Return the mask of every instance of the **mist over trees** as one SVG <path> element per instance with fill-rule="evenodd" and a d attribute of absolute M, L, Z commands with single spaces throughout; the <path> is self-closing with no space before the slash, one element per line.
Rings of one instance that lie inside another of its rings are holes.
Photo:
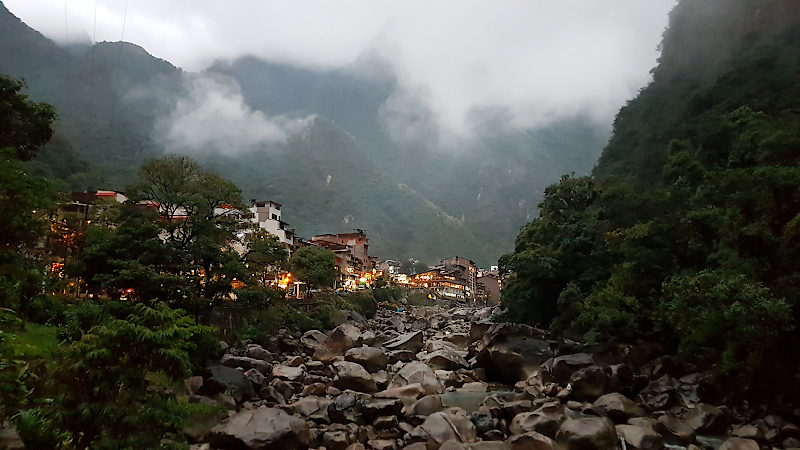
<path fill-rule="evenodd" d="M 797 167 L 800 118 L 798 112 L 799 10 L 786 2 L 711 2 L 684 0 L 671 12 L 669 29 L 664 33 L 663 54 L 652 83 L 618 113 L 611 138 L 592 177 L 566 176 L 546 190 L 539 217 L 527 225 L 517 237 L 515 251 L 501 258 L 501 267 L 509 276 L 502 295 L 510 318 L 544 326 L 590 341 L 647 339 L 658 343 L 663 353 L 674 354 L 714 376 L 715 383 L 727 390 L 748 386 L 749 392 L 774 392 L 787 387 L 798 357 L 789 350 L 797 344 L 800 276 L 794 263 L 800 255 L 797 232 L 800 215 L 800 171 Z"/>

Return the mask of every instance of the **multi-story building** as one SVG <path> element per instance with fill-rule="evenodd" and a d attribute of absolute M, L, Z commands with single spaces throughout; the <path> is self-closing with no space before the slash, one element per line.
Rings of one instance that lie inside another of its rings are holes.
<path fill-rule="evenodd" d="M 425 272 L 412 276 L 408 286 L 428 289 L 439 296 L 448 298 L 475 301 L 477 293 L 477 268 L 471 260 L 457 256 L 440 261 L 440 265 L 432 268 Z"/>
<path fill-rule="evenodd" d="M 253 215 L 250 220 L 253 224 L 257 224 L 259 228 L 263 229 L 274 235 L 291 250 L 295 247 L 296 236 L 294 229 L 288 227 L 289 224 L 281 220 L 281 209 L 282 205 L 272 201 L 255 201 L 254 198 L 251 202 L 252 206 L 249 210 Z"/>
<path fill-rule="evenodd" d="M 308 244 L 324 247 L 332 251 L 336 257 L 336 266 L 339 273 L 339 280 L 338 285 L 346 289 L 353 289 L 372 282 L 377 266 L 377 258 L 368 256 L 369 240 L 363 230 L 357 230 L 353 233 L 325 234 L 312 237 Z"/>

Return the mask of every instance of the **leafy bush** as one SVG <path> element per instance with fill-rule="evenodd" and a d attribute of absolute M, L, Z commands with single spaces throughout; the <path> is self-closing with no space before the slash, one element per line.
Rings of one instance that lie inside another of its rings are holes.
<path fill-rule="evenodd" d="M 407 302 L 408 305 L 417 306 L 435 306 L 436 302 L 428 296 L 427 292 L 413 291 L 408 293 Z"/>
<path fill-rule="evenodd" d="M 721 379 L 734 380 L 745 380 L 760 372 L 771 371 L 779 345 L 791 330 L 791 309 L 783 299 L 774 298 L 769 290 L 758 283 L 751 282 L 741 275 L 718 270 L 704 270 L 694 274 L 677 276 L 665 283 L 661 311 L 667 324 L 677 331 L 680 338 L 679 355 L 702 363 L 714 363 L 714 374 Z"/>
<path fill-rule="evenodd" d="M 378 303 L 371 290 L 362 290 L 348 293 L 344 297 L 344 299 L 350 308 L 348 308 L 368 318 L 374 318 L 377 311 Z"/>
<path fill-rule="evenodd" d="M 77 303 L 83 301 L 73 297 L 58 295 L 43 295 L 32 301 L 29 307 L 28 314 L 29 321 L 41 324 L 62 325 L 66 323 L 68 309 Z"/>

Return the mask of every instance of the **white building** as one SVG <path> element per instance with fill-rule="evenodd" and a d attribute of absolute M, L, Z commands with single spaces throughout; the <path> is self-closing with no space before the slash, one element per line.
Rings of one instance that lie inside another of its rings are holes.
<path fill-rule="evenodd" d="M 249 209 L 253 216 L 250 220 L 260 228 L 278 237 L 281 242 L 287 245 L 291 248 L 295 243 L 295 234 L 294 229 L 288 228 L 288 224 L 281 220 L 281 205 L 272 201 L 252 201 L 253 206 Z"/>

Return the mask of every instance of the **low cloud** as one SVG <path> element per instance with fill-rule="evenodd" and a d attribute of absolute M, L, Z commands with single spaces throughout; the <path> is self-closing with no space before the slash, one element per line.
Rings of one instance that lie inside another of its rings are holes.
<path fill-rule="evenodd" d="M 440 139 L 470 135 L 489 110 L 503 117 L 504 126 L 528 129 L 573 116 L 590 117 L 609 127 L 616 111 L 650 81 L 649 71 L 656 63 L 658 44 L 675 0 L 570 0 L 509 0 L 499 3 L 486 0 L 461 0 L 381 2 L 372 0 L 332 1 L 297 0 L 282 2 L 200 0 L 189 2 L 165 2 L 158 0 L 138 0 L 125 9 L 125 2 L 70 0 L 69 4 L 56 0 L 4 0 L 4 4 L 43 34 L 62 41 L 76 30 L 89 30 L 95 40 L 117 41 L 123 37 L 154 54 L 190 71 L 204 70 L 216 59 L 230 60 L 245 55 L 312 68 L 330 69 L 350 65 L 366 52 L 378 54 L 390 61 L 398 77 L 399 90 L 384 107 L 385 116 L 399 139 L 413 135 L 424 120 L 433 124 Z M 277 127 L 262 132 L 276 139 L 282 127 L 271 118 L 264 118 Z M 425 108 L 422 119 L 406 108 L 416 105 Z M 232 111 L 249 118 L 252 113 L 230 104 Z M 223 102 L 208 95 L 203 103 Z M 186 111 L 186 118 L 202 114 Z"/>
<path fill-rule="evenodd" d="M 268 116 L 261 111 L 253 110 L 245 103 L 238 83 L 230 77 L 214 74 L 205 73 L 197 75 L 185 75 L 185 94 L 176 101 L 174 110 L 167 116 L 160 119 L 156 126 L 157 139 L 164 147 L 167 152 L 190 153 L 218 153 L 229 155 L 260 149 L 269 148 L 270 144 L 283 143 L 292 135 L 306 128 L 311 117 L 301 118 L 291 118 L 283 116 Z"/>

